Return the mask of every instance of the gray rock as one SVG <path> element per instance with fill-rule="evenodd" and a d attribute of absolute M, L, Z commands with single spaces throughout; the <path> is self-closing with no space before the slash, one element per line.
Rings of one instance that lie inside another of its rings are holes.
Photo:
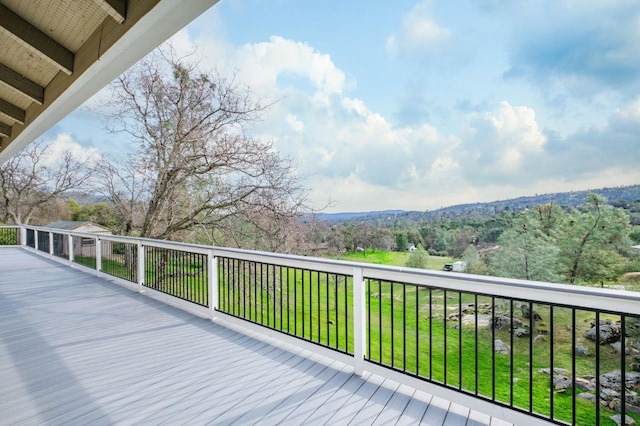
<path fill-rule="evenodd" d="M 543 342 L 547 340 L 545 335 L 538 335 L 534 337 L 533 342 L 533 343 L 537 343 L 537 342 L 541 341 Z"/>
<path fill-rule="evenodd" d="M 524 337 L 529 336 L 529 330 L 525 328 L 517 328 L 513 330 L 513 335 L 517 337 Z"/>
<path fill-rule="evenodd" d="M 494 317 L 493 322 L 493 326 L 495 330 L 500 330 L 511 326 L 511 318 L 509 314 L 499 314 Z M 513 320 L 513 326 L 516 327 L 520 326 L 523 323 L 515 317 Z"/>
<path fill-rule="evenodd" d="M 527 319 L 530 318 L 530 315 L 534 315 L 533 316 L 534 321 L 538 321 L 543 319 L 542 318 L 536 310 L 534 308 L 531 313 L 529 309 L 529 304 L 525 303 L 524 303 L 520 305 L 520 306 L 522 317 Z"/>
<path fill-rule="evenodd" d="M 563 368 L 554 367 L 553 370 L 554 374 L 559 375 L 564 375 L 568 374 L 568 370 L 567 370 Z M 545 374 L 549 374 L 551 373 L 551 369 L 549 368 L 544 368 L 537 371 L 540 373 Z"/>
<path fill-rule="evenodd" d="M 619 341 L 612 343 L 609 345 L 619 354 L 621 354 L 622 349 L 621 346 L 621 342 Z M 625 347 L 625 355 L 629 354 L 629 347 Z"/>
<path fill-rule="evenodd" d="M 581 356 L 588 356 L 589 352 L 588 348 L 583 346 L 577 346 L 576 345 L 575 350 L 576 355 Z"/>
<path fill-rule="evenodd" d="M 593 380 L 589 380 L 584 378 L 576 378 L 576 387 L 582 390 L 589 391 L 595 391 L 596 388 L 595 383 Z M 594 394 L 594 398 L 595 400 L 595 396 Z"/>
<path fill-rule="evenodd" d="M 622 426 L 622 418 L 621 414 L 617 414 L 615 415 L 610 417 L 618 426 Z M 629 416 L 625 415 L 624 425 L 632 426 L 636 424 L 635 420 Z"/>
<path fill-rule="evenodd" d="M 509 349 L 501 340 L 497 339 L 496 339 L 494 343 L 494 349 L 496 353 L 505 354 L 509 354 Z"/>
<path fill-rule="evenodd" d="M 477 319 L 479 328 L 484 328 L 489 326 L 491 322 L 491 315 L 478 315 Z M 469 325 L 474 325 L 477 317 L 473 314 L 468 315 L 463 315 L 461 319 L 462 324 Z"/>
<path fill-rule="evenodd" d="M 618 341 L 620 338 L 620 329 L 619 325 L 612 323 L 609 319 L 604 321 L 600 321 L 599 328 L 599 344 L 601 345 Z M 596 327 L 595 325 L 586 333 L 586 338 L 595 342 L 596 340 Z"/>
<path fill-rule="evenodd" d="M 620 397 L 620 393 L 612 389 L 608 388 L 601 388 L 600 393 L 600 398 L 601 400 L 609 402 L 619 398 Z"/>
<path fill-rule="evenodd" d="M 600 383 L 602 387 L 615 389 L 619 389 L 621 381 L 621 372 L 618 370 L 610 372 L 600 375 Z M 640 384 L 640 372 L 632 371 L 626 371 L 625 374 L 625 382 L 627 387 L 632 387 L 632 386 Z"/>
<path fill-rule="evenodd" d="M 594 402 L 596 402 L 596 395 L 591 393 L 581 393 L 577 395 L 577 398 L 587 401 Z"/>
<path fill-rule="evenodd" d="M 556 375 L 553 379 L 553 384 L 555 389 L 558 390 L 565 390 L 571 387 L 572 385 L 572 379 L 568 377 L 560 375 Z"/>

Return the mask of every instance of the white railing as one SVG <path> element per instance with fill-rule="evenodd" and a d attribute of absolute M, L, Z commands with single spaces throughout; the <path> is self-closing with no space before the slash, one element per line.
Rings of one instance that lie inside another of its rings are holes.
<path fill-rule="evenodd" d="M 596 424 L 614 413 L 629 414 L 637 410 L 640 373 L 634 374 L 634 351 L 640 351 L 640 294 L 636 292 L 375 265 L 316 258 L 99 234 L 88 234 L 28 226 L 19 227 L 20 245 L 75 266 L 89 268 L 122 284 L 201 315 L 304 347 L 352 364 L 356 374 L 371 371 L 517 424 L 550 423 Z M 591 389 L 595 403 L 576 398 L 581 389 Z M 615 383 L 615 370 L 626 378 Z M 608 344 L 620 344 L 619 353 Z"/>

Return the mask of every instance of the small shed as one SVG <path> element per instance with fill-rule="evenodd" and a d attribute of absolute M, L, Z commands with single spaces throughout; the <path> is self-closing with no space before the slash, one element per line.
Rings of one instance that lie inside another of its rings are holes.
<path fill-rule="evenodd" d="M 58 221 L 46 225 L 47 228 L 92 234 L 112 235 L 112 232 L 106 228 L 88 221 Z M 91 238 L 83 238 L 75 237 L 73 240 L 73 248 L 74 256 L 95 256 L 95 240 Z M 58 253 L 67 254 L 67 247 L 65 243 L 65 238 L 61 235 L 54 235 L 54 251 Z"/>

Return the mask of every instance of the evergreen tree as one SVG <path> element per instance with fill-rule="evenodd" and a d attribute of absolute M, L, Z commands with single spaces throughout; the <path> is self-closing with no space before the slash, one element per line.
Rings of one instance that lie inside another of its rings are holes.
<path fill-rule="evenodd" d="M 538 210 L 524 212 L 514 220 L 513 226 L 502 234 L 499 239 L 499 249 L 491 256 L 491 262 L 497 275 L 507 277 L 530 280 L 556 282 L 558 278 L 555 265 L 557 257 L 558 249 L 555 245 L 553 239 L 545 233 L 545 223 L 539 220 Z"/>
<path fill-rule="evenodd" d="M 606 199 L 596 194 L 589 194 L 583 207 L 579 209 L 574 209 L 569 215 L 565 217 L 556 234 L 556 239 L 559 247 L 558 262 L 562 272 L 568 282 L 575 283 L 579 281 L 598 282 L 614 278 L 617 274 L 617 270 L 623 262 L 623 258 L 618 252 L 618 248 L 627 245 L 629 229 L 629 218 L 623 210 L 615 209 L 608 205 Z"/>
<path fill-rule="evenodd" d="M 408 238 L 405 232 L 396 234 L 396 246 L 398 251 L 403 251 L 407 249 L 408 245 Z"/>

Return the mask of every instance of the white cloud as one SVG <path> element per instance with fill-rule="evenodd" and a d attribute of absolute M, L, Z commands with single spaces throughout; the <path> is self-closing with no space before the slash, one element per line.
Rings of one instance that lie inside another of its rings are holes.
<path fill-rule="evenodd" d="M 295 132 L 298 133 L 302 132 L 304 129 L 304 123 L 297 118 L 294 114 L 287 114 L 286 117 L 286 121 Z"/>
<path fill-rule="evenodd" d="M 461 154 L 465 159 L 464 169 L 471 175 L 477 174 L 494 179 L 499 176 L 515 176 L 521 173 L 523 166 L 534 157 L 542 154 L 547 138 L 539 127 L 534 110 L 526 106 L 512 106 L 508 101 L 502 101 L 497 111 L 487 112 L 483 114 L 473 114 L 471 126 L 464 144 Z"/>
<path fill-rule="evenodd" d="M 640 97 L 621 108 L 616 109 L 616 113 L 614 117 L 614 121 L 625 122 L 631 122 L 640 123 Z"/>
<path fill-rule="evenodd" d="M 392 35 L 387 38 L 386 47 L 388 53 L 393 56 L 397 51 L 405 50 L 411 52 L 419 51 L 423 52 L 428 51 L 450 39 L 452 35 L 450 30 L 437 24 L 430 15 L 430 1 L 424 1 L 415 5 L 412 10 L 404 15 L 402 25 L 401 35 Z"/>
<path fill-rule="evenodd" d="M 262 92 L 270 92 L 283 84 L 278 80 L 289 75 L 302 78 L 309 82 L 315 90 L 313 96 L 325 103 L 330 95 L 342 94 L 347 80 L 345 74 L 335 66 L 329 55 L 320 53 L 307 44 L 286 39 L 279 36 L 273 36 L 266 42 L 243 45 L 236 53 L 234 62 L 237 67 L 240 78 L 253 88 L 257 88 Z"/>
<path fill-rule="evenodd" d="M 42 159 L 44 164 L 51 166 L 59 164 L 67 153 L 80 162 L 86 164 L 98 159 L 101 157 L 100 151 L 92 147 L 84 147 L 73 139 L 72 136 L 67 133 L 59 133 L 53 140 L 46 141 L 47 147 Z"/>

